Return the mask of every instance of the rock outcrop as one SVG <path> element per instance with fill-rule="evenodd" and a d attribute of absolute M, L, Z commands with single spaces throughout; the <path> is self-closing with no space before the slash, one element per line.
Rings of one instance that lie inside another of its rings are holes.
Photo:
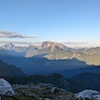
<path fill-rule="evenodd" d="M 77 100 L 84 99 L 96 100 L 100 100 L 100 92 L 99 91 L 87 89 L 88 90 L 84 90 L 80 92 L 75 94 L 75 97 Z"/>
<path fill-rule="evenodd" d="M 6 95 L 10 96 L 15 95 L 15 93 L 12 87 L 9 82 L 8 83 L 5 79 L 1 78 L 0 79 L 0 95 Z"/>

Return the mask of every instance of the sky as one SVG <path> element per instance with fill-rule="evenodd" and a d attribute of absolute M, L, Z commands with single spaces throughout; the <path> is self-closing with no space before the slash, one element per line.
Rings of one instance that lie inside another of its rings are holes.
<path fill-rule="evenodd" d="M 0 42 L 4 41 L 13 42 L 30 42 L 35 43 L 39 42 L 48 41 L 60 42 L 66 44 L 66 45 L 75 47 L 76 46 L 100 46 L 100 0 L 0 0 Z"/>

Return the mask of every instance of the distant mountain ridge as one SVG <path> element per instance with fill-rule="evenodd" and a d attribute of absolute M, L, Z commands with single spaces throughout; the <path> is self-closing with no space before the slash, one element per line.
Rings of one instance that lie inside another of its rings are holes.
<path fill-rule="evenodd" d="M 61 49 L 66 50 L 68 48 L 62 44 L 54 42 L 46 41 L 42 43 L 39 47 L 41 49 L 51 49 L 52 53 L 55 49 Z"/>
<path fill-rule="evenodd" d="M 15 50 L 15 45 L 13 43 L 9 42 L 8 44 L 2 46 L 3 49 L 11 50 Z"/>
<path fill-rule="evenodd" d="M 64 59 L 68 60 L 66 59 L 71 59 L 75 58 L 81 61 L 85 61 L 87 64 L 92 65 L 100 65 L 100 60 L 99 62 L 100 56 L 100 47 L 86 49 L 82 48 L 84 49 L 78 49 L 78 50 L 67 47 L 62 44 L 57 43 L 53 42 L 49 42 L 45 41 L 47 42 L 43 42 L 41 46 L 40 44 L 40 46 L 35 48 L 35 47 L 32 48 L 28 50 L 27 54 L 26 52 L 26 57 L 29 58 L 36 56 L 41 56 L 52 60 L 56 59 L 57 60 Z"/>
<path fill-rule="evenodd" d="M 8 44 L 1 47 L 1 49 L 2 47 L 4 51 L 5 49 L 8 53 L 9 54 L 12 55 L 19 55 L 19 56 L 21 55 L 27 58 L 31 58 L 36 56 L 41 57 L 48 58 L 46 59 L 53 60 L 61 60 L 66 59 L 66 60 L 75 58 L 81 61 L 85 61 L 87 64 L 92 65 L 100 65 L 100 60 L 99 62 L 100 56 L 100 47 L 86 49 L 82 48 L 84 49 L 76 49 L 78 50 L 71 48 L 67 47 L 64 45 L 59 43 L 47 41 L 44 42 L 40 45 L 36 46 L 20 47 L 16 46 L 11 43 L 8 43 Z M 13 50 L 12 54 L 7 51 L 11 51 L 12 51 Z"/>

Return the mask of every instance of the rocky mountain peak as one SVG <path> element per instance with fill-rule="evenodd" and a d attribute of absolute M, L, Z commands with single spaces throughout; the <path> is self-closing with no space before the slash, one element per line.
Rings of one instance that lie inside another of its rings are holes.
<path fill-rule="evenodd" d="M 8 43 L 7 44 L 2 46 L 4 49 L 13 50 L 15 49 L 15 45 L 10 42 Z"/>
<path fill-rule="evenodd" d="M 40 45 L 40 49 L 51 49 L 52 51 L 56 49 L 63 49 L 68 48 L 62 44 L 55 42 L 46 41 L 44 42 Z"/>

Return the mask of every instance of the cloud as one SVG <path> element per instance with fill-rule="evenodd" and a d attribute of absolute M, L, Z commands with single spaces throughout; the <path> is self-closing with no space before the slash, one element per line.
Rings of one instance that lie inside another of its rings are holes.
<path fill-rule="evenodd" d="M 7 45 L 5 44 L 11 43 L 15 45 L 16 46 L 27 46 L 32 45 L 36 46 L 41 44 L 41 42 L 30 42 L 18 41 L 1 41 L 0 39 L 0 46 Z"/>
<path fill-rule="evenodd" d="M 74 44 L 72 45 L 79 44 L 88 44 L 88 42 L 65 42 L 62 44 Z"/>
<path fill-rule="evenodd" d="M 27 36 L 21 35 L 17 33 L 11 32 L 0 31 L 0 38 L 36 38 L 36 36 Z"/>
<path fill-rule="evenodd" d="M 90 47 L 90 43 L 88 42 L 63 42 L 63 44 L 69 47 L 75 48 L 86 47 Z"/>

